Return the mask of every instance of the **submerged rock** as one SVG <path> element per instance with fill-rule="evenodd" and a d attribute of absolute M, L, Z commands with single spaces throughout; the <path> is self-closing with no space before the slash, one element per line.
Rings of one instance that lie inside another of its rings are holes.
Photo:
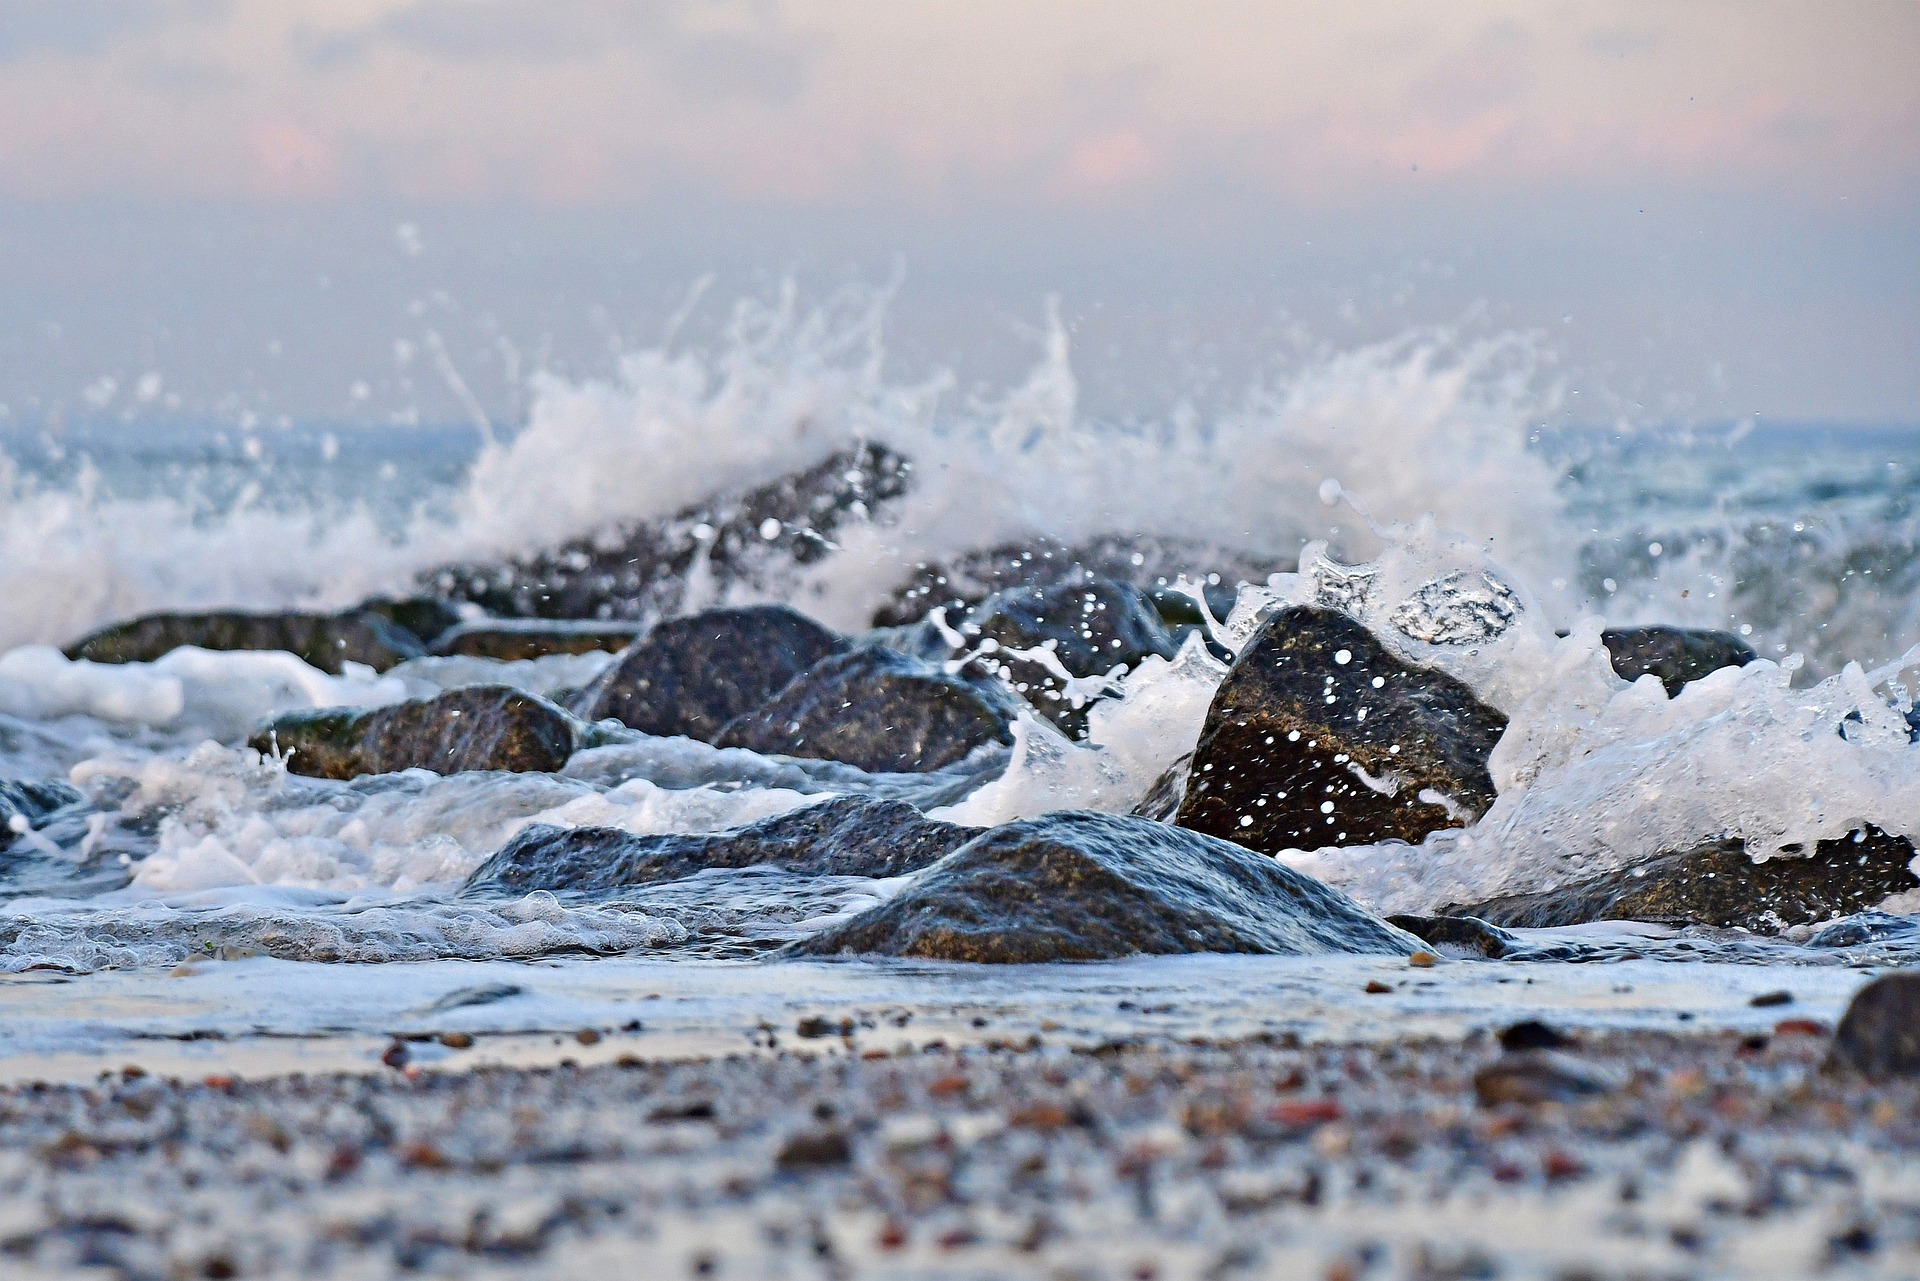
<path fill-rule="evenodd" d="M 1856 992 L 1835 1031 L 1827 1063 L 1831 1069 L 1856 1072 L 1875 1078 L 1920 1076 L 1920 971 L 1898 971 L 1877 977 Z"/>
<path fill-rule="evenodd" d="M 1916 851 L 1909 840 L 1870 828 L 1851 837 L 1818 842 L 1814 858 L 1779 856 L 1754 864 L 1739 839 L 1718 840 L 1552 890 L 1502 897 L 1466 907 L 1443 909 L 1449 914 L 1472 916 L 1506 928 L 1546 928 L 1609 920 L 1735 927 L 1770 936 L 1792 925 L 1815 923 L 1871 908 L 1890 895 L 1920 888 L 1920 879 L 1907 868 Z"/>
<path fill-rule="evenodd" d="M 596 652 L 619 652 L 633 643 L 640 633 L 639 624 L 528 619 L 489 619 L 461 623 L 438 635 L 431 648 L 435 656 L 466 656 L 508 661 L 530 660 L 558 654 L 575 655 Z"/>
<path fill-rule="evenodd" d="M 771 589 L 795 567 L 815 563 L 835 550 L 834 534 L 845 524 L 860 522 L 907 491 L 912 469 L 908 460 L 881 445 L 867 443 L 835 453 L 808 469 L 744 492 L 716 495 L 669 518 L 587 535 L 540 554 L 502 564 L 446 566 L 422 575 L 422 585 L 439 596 L 478 604 L 490 614 L 505 617 L 648 620 L 683 613 L 696 606 L 688 590 L 707 594 L 739 584 Z"/>
<path fill-rule="evenodd" d="M 719 834 L 641 836 L 610 828 L 588 827 L 565 829 L 540 824 L 525 829 L 471 876 L 466 892 L 523 894 L 538 889 L 589 893 L 683 878 L 708 869 L 771 866 L 806 875 L 895 877 L 925 868 L 978 834 L 978 830 L 929 820 L 908 804 L 848 795 Z"/>
<path fill-rule="evenodd" d="M 264 753 L 276 750 L 289 755 L 288 771 L 314 777 L 341 779 L 419 768 L 445 775 L 467 771 L 556 772 L 585 740 L 588 727 L 549 701 L 505 686 L 459 687 L 429 698 L 369 709 L 339 708 L 288 713 L 260 726 L 249 739 L 249 746 Z"/>
<path fill-rule="evenodd" d="M 1297 954 L 1359 953 L 1408 954 L 1420 948 L 1419 940 L 1394 928 L 1320 882 L 1230 843 L 1139 818 L 1064 811 L 995 828 L 975 838 L 930 868 L 898 896 L 790 948 L 797 955 L 871 954 L 996 963 L 1107 959 L 1129 955 L 1210 952 Z"/>
<path fill-rule="evenodd" d="M 1294 606 L 1273 616 L 1242 650 L 1214 697 L 1197 745 L 1176 823 L 1265 852 L 1397 839 L 1416 844 L 1433 830 L 1472 823 L 1496 798 L 1486 761 L 1506 726 L 1505 716 L 1479 702 L 1467 686 L 1445 673 L 1405 663 L 1379 643 L 1365 627 L 1342 612 Z"/>
<path fill-rule="evenodd" d="M 1724 631 L 1660 626 L 1608 629 L 1601 634 L 1615 672 L 1629 682 L 1647 673 L 1658 677 L 1670 697 L 1678 694 L 1684 685 L 1723 667 L 1739 667 L 1756 660 L 1756 652 L 1740 637 Z"/>
<path fill-rule="evenodd" d="M 23 832 L 39 827 L 44 819 L 63 807 L 79 803 L 83 798 L 78 790 L 63 782 L 0 780 L 0 850 L 6 850 Z"/>
<path fill-rule="evenodd" d="M 338 614 L 293 612 L 273 613 L 221 612 L 152 614 L 98 630 L 65 649 L 67 657 L 103 663 L 151 662 L 184 645 L 219 651 L 289 651 L 317 669 L 338 676 L 346 662 L 355 662 L 383 671 L 426 652 L 418 636 L 373 609 L 360 609 Z"/>
<path fill-rule="evenodd" d="M 756 752 L 841 761 L 873 773 L 930 771 L 958 761 L 982 745 L 1012 742 L 1011 728 L 1021 705 L 998 681 L 948 673 L 940 667 L 880 646 L 864 645 L 831 656 L 812 666 L 763 706 L 732 721 L 714 741 L 720 747 L 742 747 Z"/>
<path fill-rule="evenodd" d="M 616 719 L 630 727 L 655 736 L 684 736 L 712 743 L 732 720 L 761 707 L 814 664 L 845 649 L 848 643 L 836 633 L 786 606 L 769 605 L 711 611 L 659 623 L 577 698 L 574 708 L 589 720 Z"/>
<path fill-rule="evenodd" d="M 1072 738 L 1085 737 L 1088 703 L 1103 690 L 1069 690 L 1069 678 L 1100 678 L 1117 669 L 1130 670 L 1152 655 L 1171 659 L 1178 648 L 1148 596 L 1130 584 L 1099 576 L 1078 582 L 1016 588 L 995 594 L 957 619 L 948 619 L 945 633 L 928 620 L 920 628 L 933 639 L 942 660 L 964 653 L 979 653 L 972 665 L 1003 679 Z"/>

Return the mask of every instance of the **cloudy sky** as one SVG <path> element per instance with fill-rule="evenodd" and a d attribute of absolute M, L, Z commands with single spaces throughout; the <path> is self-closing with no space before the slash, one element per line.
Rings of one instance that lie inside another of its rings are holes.
<path fill-rule="evenodd" d="M 516 372 L 537 364 L 593 372 L 618 348 L 653 341 L 695 281 L 713 274 L 712 304 L 795 277 L 809 294 L 905 272 L 893 323 L 898 361 L 998 379 L 1031 355 L 1030 328 L 1059 294 L 1092 406 L 1148 413 L 1197 381 L 1239 378 L 1302 337 L 1341 347 L 1427 324 L 1533 331 L 1595 415 L 1920 423 L 1920 6 L 1913 3 L 1341 3 L 935 0 L 4 0 L 0 23 L 0 398 L 17 415 L 97 409 L 366 418 L 454 413 L 445 379 L 404 354 L 436 343 L 491 412 L 512 413 Z"/>

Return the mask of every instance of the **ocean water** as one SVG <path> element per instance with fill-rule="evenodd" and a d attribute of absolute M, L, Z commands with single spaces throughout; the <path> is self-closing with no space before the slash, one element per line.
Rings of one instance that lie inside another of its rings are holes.
<path fill-rule="evenodd" d="M 882 442 L 915 463 L 907 495 L 840 528 L 827 555 L 714 588 L 710 600 L 785 600 L 843 630 L 858 633 L 921 564 L 1026 539 L 1154 538 L 1263 567 L 1212 630 L 1231 649 L 1275 603 L 1321 599 L 1335 580 L 1369 584 L 1349 605 L 1409 658 L 1453 671 L 1512 720 L 1492 763 L 1500 800 L 1480 824 L 1424 843 L 1296 852 L 1283 857 L 1385 912 L 1538 888 L 1721 835 L 1740 835 L 1760 858 L 1871 825 L 1920 834 L 1920 770 L 1908 726 L 1920 629 L 1920 428 L 1579 423 L 1532 339 L 1429 331 L 1299 361 L 1226 400 L 1193 398 L 1126 422 L 1083 416 L 1069 339 L 1055 324 L 1026 378 L 1004 389 L 963 392 L 939 372 L 900 377 L 887 369 L 881 301 L 854 293 L 809 310 L 790 296 L 745 303 L 709 338 L 629 355 L 603 379 L 533 378 L 526 421 L 425 426 L 124 420 L 3 423 L 0 445 L 0 779 L 69 779 L 86 800 L 0 854 L 0 973 L 140 984 L 176 968 L 254 962 L 289 993 L 348 966 L 545 965 L 611 955 L 726 967 L 885 899 L 899 883 L 720 872 L 602 902 L 461 900 L 460 881 L 528 823 L 607 824 L 637 832 L 716 831 L 852 790 L 908 797 L 950 820 L 986 825 L 1067 807 L 1127 811 L 1195 737 L 1224 668 L 1196 638 L 1173 661 L 1149 660 L 1095 710 L 1085 743 L 1024 719 L 1013 744 L 935 780 L 900 779 L 669 740 L 583 752 L 558 776 L 400 774 L 340 783 L 294 777 L 243 747 L 256 720 L 295 707 L 380 704 L 482 679 L 546 692 L 588 680 L 601 655 L 508 664 L 430 660 L 330 677 L 288 655 L 182 652 L 115 668 L 66 660 L 56 649 L 100 624 L 156 609 L 333 607 L 410 588 L 436 565 L 499 561 L 646 520 L 807 467 L 854 441 Z M 1715 625 L 1745 635 L 1764 661 L 1698 681 L 1678 696 L 1613 677 L 1598 638 L 1603 624 Z M 1392 623 L 1432 582 L 1485 583 L 1515 605 L 1509 621 L 1465 643 L 1425 644 Z M 1691 936 L 1659 953 L 1672 965 L 1871 966 L 1906 956 L 1899 927 L 1860 956 L 1750 939 Z M 93 1020 L 65 1042 L 36 1023 L 33 1054 L 113 1041 L 112 1021 Z M 1632 932 L 1592 943 L 1582 960 L 1650 953 Z"/>

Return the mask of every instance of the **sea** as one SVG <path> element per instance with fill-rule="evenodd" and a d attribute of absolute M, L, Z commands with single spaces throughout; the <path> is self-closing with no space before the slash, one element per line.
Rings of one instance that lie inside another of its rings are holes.
<path fill-rule="evenodd" d="M 987 389 L 888 364 L 883 308 L 749 299 L 714 333 L 625 354 L 609 373 L 531 377 L 523 415 L 428 424 L 187 415 L 136 402 L 122 412 L 0 417 L 0 779 L 70 781 L 86 799 L 0 855 L 0 1076 L 50 1078 L 136 1061 L 183 1070 L 373 1067 L 392 1036 L 452 1027 L 484 1033 L 492 1061 L 768 1048 L 805 1012 L 916 1011 L 901 1038 L 1188 1036 L 1275 1030 L 1332 1040 L 1469 1030 L 1528 1015 L 1597 1026 L 1761 1026 L 1749 995 L 1790 986 L 1811 1015 L 1831 1018 L 1866 975 L 1920 954 L 1920 901 L 1889 900 L 1837 945 L 1810 927 L 1771 936 L 1618 924 L 1533 933 L 1520 961 L 1448 955 L 1426 978 L 1362 1008 L 1350 996 L 1392 958 L 1164 958 L 995 970 L 901 962 L 768 960 L 769 949 L 885 900 L 900 883 L 719 871 L 610 900 L 463 898 L 462 880 L 528 823 L 603 824 L 643 833 L 721 830 L 854 790 L 920 799 L 935 817 L 987 825 L 1071 807 L 1127 812 L 1197 735 L 1223 663 L 1263 609 L 1357 574 L 1374 586 L 1356 611 L 1378 624 L 1427 584 L 1480 575 L 1517 606 L 1518 623 L 1483 639 L 1407 651 L 1464 679 L 1512 722 L 1492 764 L 1500 800 L 1480 823 L 1409 845 L 1295 851 L 1281 857 L 1385 913 L 1543 887 L 1723 835 L 1777 858 L 1867 825 L 1920 836 L 1920 758 L 1908 724 L 1920 662 L 1920 426 L 1584 419 L 1534 336 L 1433 330 L 1297 357 L 1224 397 L 1215 386 L 1127 419 L 1087 414 L 1068 332 L 1053 324 L 1024 376 Z M 860 775 L 671 739 L 594 749 L 553 775 L 404 773 L 340 782 L 302 778 L 244 746 L 254 724 L 287 709 L 385 703 L 482 680 L 544 692 L 580 686 L 608 660 L 597 654 L 508 663 L 436 659 L 328 676 L 288 654 L 181 652 L 115 667 L 65 658 L 60 649 L 99 625 L 162 609 L 326 609 L 413 591 L 436 566 L 505 563 L 763 484 L 869 441 L 913 460 L 908 493 L 840 527 L 825 554 L 712 588 L 707 603 L 781 600 L 854 635 L 922 568 L 982 548 L 1134 539 L 1198 549 L 1180 584 L 1225 609 L 1173 660 L 1149 659 L 1094 710 L 1084 742 L 1023 719 L 1013 742 L 935 780 Z M 1732 630 L 1760 656 L 1669 696 L 1611 675 L 1600 629 L 1655 622 Z M 1221 583 L 1222 562 L 1266 571 Z"/>

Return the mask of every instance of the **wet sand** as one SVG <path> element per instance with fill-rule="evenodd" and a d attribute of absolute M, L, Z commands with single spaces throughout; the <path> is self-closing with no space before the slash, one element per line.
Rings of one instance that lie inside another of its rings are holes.
<path fill-rule="evenodd" d="M 1823 1075 L 1825 1025 L 1788 1005 L 1763 1008 L 1771 1031 L 1591 1032 L 1560 1051 L 1507 1051 L 1491 1035 L 1296 1047 L 1283 1035 L 1198 1044 L 1157 1036 L 1127 1045 L 927 1045 L 898 1053 L 824 1017 L 758 1052 L 671 1062 L 632 1049 L 603 1065 L 457 1070 L 394 1052 L 395 1068 L 250 1080 L 113 1073 L 92 1083 L 0 1087 L 0 1270 L 11 1276 L 549 1276 L 1205 1278 L 1666 1278 L 1920 1275 L 1920 1084 L 1870 1085 Z"/>

